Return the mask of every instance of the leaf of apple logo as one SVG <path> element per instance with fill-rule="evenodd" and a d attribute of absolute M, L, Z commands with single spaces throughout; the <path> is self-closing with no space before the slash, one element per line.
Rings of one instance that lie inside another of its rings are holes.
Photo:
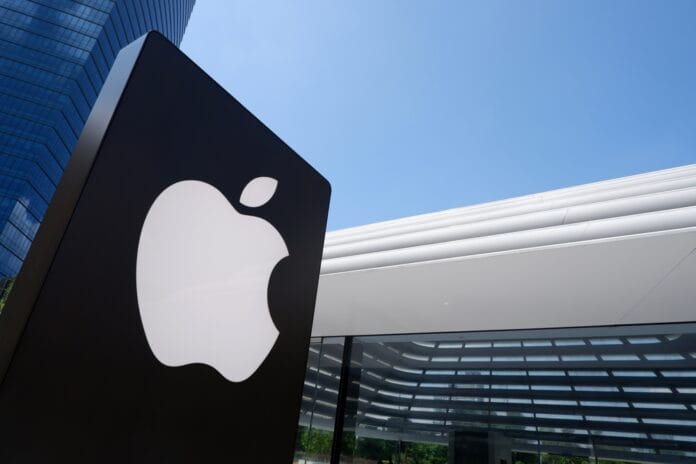
<path fill-rule="evenodd" d="M 148 343 L 154 355 L 161 363 L 172 367 L 195 363 L 210 365 L 229 381 L 240 382 L 251 376 L 266 358 L 275 343 L 279 333 L 270 316 L 267 297 L 270 276 L 277 263 L 289 254 L 287 247 L 278 230 L 266 220 L 237 212 L 222 193 L 210 184 L 194 180 L 186 180 L 171 185 L 156 198 L 146 216 L 138 245 L 136 272 L 137 295 L 140 314 Z M 240 196 L 240 203 L 251 208 L 261 206 L 272 198 L 278 182 L 270 177 L 258 177 L 248 183 Z"/>

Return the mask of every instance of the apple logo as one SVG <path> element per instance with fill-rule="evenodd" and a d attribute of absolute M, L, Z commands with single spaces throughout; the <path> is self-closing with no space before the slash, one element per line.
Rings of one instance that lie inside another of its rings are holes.
<path fill-rule="evenodd" d="M 277 229 L 265 219 L 238 213 L 222 193 L 210 184 L 194 180 L 186 180 L 172 184 L 159 194 L 148 211 L 142 229 L 137 251 L 136 282 L 139 311 L 148 343 L 155 357 L 165 365 L 173 367 L 194 363 L 210 365 L 229 381 L 240 382 L 250 377 L 264 361 L 275 343 L 279 333 L 270 316 L 267 299 L 270 276 L 277 263 L 288 255 L 287 246 Z M 277 187 L 277 180 L 267 177 L 257 177 L 249 182 L 241 193 L 240 203 L 251 208 L 262 206 L 270 200 Z"/>

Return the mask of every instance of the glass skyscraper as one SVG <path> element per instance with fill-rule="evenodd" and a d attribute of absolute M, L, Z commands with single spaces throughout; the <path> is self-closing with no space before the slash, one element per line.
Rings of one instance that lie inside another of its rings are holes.
<path fill-rule="evenodd" d="M 0 0 L 0 280 L 14 276 L 19 270 L 86 120 L 119 50 L 132 41 L 150 30 L 157 30 L 178 46 L 196 0 Z"/>

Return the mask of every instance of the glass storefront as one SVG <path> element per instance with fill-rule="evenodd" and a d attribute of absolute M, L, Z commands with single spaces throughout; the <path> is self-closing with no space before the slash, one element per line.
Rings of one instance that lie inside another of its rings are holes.
<path fill-rule="evenodd" d="M 299 423 L 299 428 L 296 446 L 296 457 L 295 462 L 308 463 L 329 463 L 331 454 L 340 386 L 342 362 L 345 338 L 312 339 L 310 346 Z"/>
<path fill-rule="evenodd" d="M 489 464 L 696 463 L 696 324 L 674 325 L 638 326 L 475 333 L 458 333 L 321 339 L 311 345 L 296 452 L 296 463 Z"/>

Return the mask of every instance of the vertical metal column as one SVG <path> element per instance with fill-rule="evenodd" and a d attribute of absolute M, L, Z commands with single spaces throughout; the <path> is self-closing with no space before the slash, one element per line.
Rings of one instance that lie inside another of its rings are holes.
<path fill-rule="evenodd" d="M 350 379 L 350 365 L 352 350 L 353 337 L 349 336 L 345 338 L 343 350 L 342 359 L 341 373 L 336 411 L 331 452 L 330 464 L 340 464 L 340 459 L 342 444 L 342 440 L 345 417 L 346 409 L 347 395 Z"/>

